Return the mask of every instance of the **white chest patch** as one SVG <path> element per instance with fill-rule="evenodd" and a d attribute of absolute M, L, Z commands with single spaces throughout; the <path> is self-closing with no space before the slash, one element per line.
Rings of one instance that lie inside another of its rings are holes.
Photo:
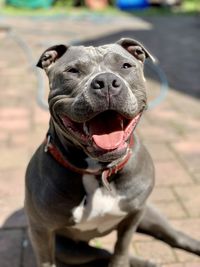
<path fill-rule="evenodd" d="M 93 230 L 97 229 L 101 233 L 112 228 L 113 226 L 117 224 L 123 219 L 127 212 L 120 210 L 119 203 L 125 197 L 117 195 L 114 187 L 111 182 L 110 186 L 111 186 L 112 190 L 112 194 L 103 187 L 99 187 L 98 182 L 93 175 L 83 175 L 83 183 L 87 196 L 83 200 L 78 207 L 74 208 L 73 212 L 73 216 L 76 223 L 77 224 L 72 227 L 82 231 Z"/>

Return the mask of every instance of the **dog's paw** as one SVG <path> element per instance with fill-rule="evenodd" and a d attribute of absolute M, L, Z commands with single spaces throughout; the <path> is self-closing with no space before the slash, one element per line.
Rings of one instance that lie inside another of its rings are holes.
<path fill-rule="evenodd" d="M 56 267 L 56 265 L 54 264 L 49 263 L 51 262 L 45 262 L 47 263 L 42 263 L 41 267 Z"/>
<path fill-rule="evenodd" d="M 152 261 L 149 261 L 134 257 L 129 258 L 126 256 L 116 256 L 112 258 L 108 266 L 109 267 L 160 267 L 159 265 Z"/>
<path fill-rule="evenodd" d="M 130 267 L 161 267 L 155 263 L 151 261 L 144 260 L 139 258 L 130 258 Z"/>
<path fill-rule="evenodd" d="M 119 256 L 115 255 L 116 256 L 112 257 L 108 266 L 109 267 L 130 267 L 129 257 L 128 259 L 128 257 L 123 255 L 121 256 L 117 255 Z"/>

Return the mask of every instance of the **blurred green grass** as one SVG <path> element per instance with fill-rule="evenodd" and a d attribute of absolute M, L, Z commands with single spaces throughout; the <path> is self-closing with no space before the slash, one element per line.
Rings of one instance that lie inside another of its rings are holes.
<path fill-rule="evenodd" d="M 77 8 L 73 7 L 73 0 L 58 0 L 53 6 L 49 8 L 35 9 L 20 8 L 11 6 L 5 4 L 5 0 L 0 0 L 0 15 L 7 15 L 31 16 L 44 15 L 44 16 L 59 15 L 86 15 L 92 12 L 86 7 L 81 7 Z M 137 16 L 154 15 L 174 15 L 191 14 L 191 15 L 195 14 L 200 13 L 200 0 L 183 0 L 181 6 L 169 7 L 151 7 L 141 10 L 137 10 L 129 12 L 125 12 L 121 11 L 114 6 L 112 7 L 110 6 L 103 10 L 97 11 L 91 11 L 95 14 L 115 15 L 123 13 L 132 14 Z"/>

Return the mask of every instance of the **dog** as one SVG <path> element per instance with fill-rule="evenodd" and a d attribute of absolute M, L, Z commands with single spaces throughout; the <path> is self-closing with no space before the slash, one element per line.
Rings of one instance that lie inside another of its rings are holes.
<path fill-rule="evenodd" d="M 146 86 L 143 70 L 145 59 L 154 60 L 153 56 L 141 43 L 133 39 L 123 38 L 115 43 L 97 47 L 69 46 L 61 44 L 53 46 L 44 51 L 36 65 L 45 70 L 48 77 L 50 90 L 48 100 L 51 117 L 46 138 L 34 154 L 27 168 L 26 175 L 25 209 L 28 216 L 29 232 L 39 267 L 77 266 L 132 267 L 156 267 L 155 263 L 129 256 L 128 250 L 133 235 L 136 231 L 150 235 L 165 242 L 173 247 L 182 249 L 200 255 L 200 242 L 173 228 L 167 221 L 154 207 L 146 202 L 154 186 L 154 165 L 148 152 L 134 131 L 147 105 Z M 91 239 L 103 236 L 114 230 L 118 232 L 113 254 L 104 249 L 92 247 L 89 243 Z"/>

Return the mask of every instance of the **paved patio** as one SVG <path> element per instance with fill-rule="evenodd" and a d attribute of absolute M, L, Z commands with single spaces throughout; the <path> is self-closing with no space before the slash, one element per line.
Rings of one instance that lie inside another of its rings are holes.
<path fill-rule="evenodd" d="M 0 17 L 0 76 L 0 142 L 1 150 L 0 173 L 0 226 L 0 267 L 35 267 L 34 259 L 30 244 L 27 238 L 25 217 L 22 210 L 24 195 L 24 174 L 26 166 L 33 152 L 44 138 L 48 125 L 49 113 L 38 105 L 36 99 L 38 80 L 31 59 L 37 60 L 43 50 L 52 44 L 63 43 L 88 42 L 96 44 L 110 42 L 124 36 L 139 38 L 160 61 L 162 67 L 167 75 L 170 86 L 169 92 L 165 101 L 155 108 L 146 112 L 138 128 L 139 133 L 150 152 L 154 160 L 156 168 L 156 186 L 150 199 L 169 219 L 174 226 L 196 238 L 200 239 L 200 111 L 199 103 L 200 91 L 200 78 L 199 74 L 200 58 L 200 17 L 140 18 L 133 17 L 83 16 L 71 15 L 67 17 L 39 18 Z M 136 234 L 131 245 L 131 252 L 141 257 L 148 258 L 156 261 L 164 267 L 200 267 L 200 258 L 177 249 L 172 249 L 168 246 L 147 236 Z M 148 79 L 150 99 L 155 98 L 160 87 L 159 80 L 150 73 Z M 96 240 L 93 243 L 112 249 L 115 233 L 104 238 Z M 7 25 L 12 30 L 6 31 Z"/>

